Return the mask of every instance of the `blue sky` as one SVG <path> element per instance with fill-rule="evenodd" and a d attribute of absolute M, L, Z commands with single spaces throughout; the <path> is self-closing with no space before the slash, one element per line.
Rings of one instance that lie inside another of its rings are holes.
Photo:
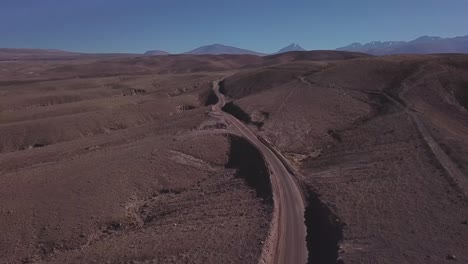
<path fill-rule="evenodd" d="M 0 47 L 33 48 L 51 48 L 87 52 L 134 52 L 139 53 L 152 49 L 160 49 L 175 53 L 186 51 L 202 45 L 217 43 L 240 47 L 262 52 L 274 52 L 294 41 L 307 49 L 332 49 L 355 42 L 367 42 L 375 40 L 410 40 L 423 35 L 433 35 L 445 37 L 468 35 L 468 0 L 384 0 L 305 0 L 301 1 L 249 0 L 102 0 L 2 0 L 0 4 Z"/>

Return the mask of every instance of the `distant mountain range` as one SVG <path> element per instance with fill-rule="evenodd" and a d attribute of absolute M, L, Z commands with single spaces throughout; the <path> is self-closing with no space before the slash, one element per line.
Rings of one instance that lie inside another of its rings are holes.
<path fill-rule="evenodd" d="M 182 54 L 201 55 L 219 55 L 224 54 L 245 55 L 254 55 L 261 56 L 270 55 L 263 53 L 257 52 L 250 50 L 229 46 L 218 44 L 214 44 L 212 45 L 208 45 L 197 48 L 188 52 Z M 273 54 L 278 54 L 286 52 L 295 51 L 306 51 L 302 47 L 294 43 L 290 45 L 281 49 Z M 154 51 L 149 51 L 144 54 L 147 55 L 152 56 L 159 55 L 168 55 L 169 53 L 159 50 Z"/>
<path fill-rule="evenodd" d="M 80 59 L 84 58 L 93 59 L 115 58 L 128 57 L 141 56 L 141 54 L 119 53 L 86 53 L 72 52 L 54 49 L 38 49 L 16 48 L 0 48 L 0 61 L 32 60 L 65 60 Z"/>
<path fill-rule="evenodd" d="M 347 51 L 360 52 L 375 55 L 407 54 L 421 54 L 444 53 L 468 53 L 468 36 L 449 38 L 445 38 L 429 36 L 424 36 L 408 42 L 404 41 L 374 41 L 366 44 L 354 43 L 348 46 L 336 49 L 340 51 Z"/>
<path fill-rule="evenodd" d="M 468 36 L 449 38 L 445 38 L 429 36 L 424 36 L 411 41 L 375 41 L 364 44 L 356 43 L 335 50 L 340 51 L 347 51 L 365 53 L 373 55 L 412 54 L 454 53 L 468 53 Z M 55 60 L 85 58 L 115 58 L 132 56 L 141 56 L 141 54 L 127 54 L 123 53 L 105 54 L 94 54 L 70 52 L 60 50 L 42 49 L 16 49 L 0 48 L 0 61 L 17 60 Z M 209 45 L 203 46 L 181 54 L 199 55 L 219 55 L 223 54 L 246 55 L 255 55 L 260 56 L 271 55 L 295 51 L 307 51 L 297 44 L 293 43 L 272 54 L 267 54 L 245 49 L 218 44 Z M 170 53 L 160 50 L 151 50 L 144 53 L 145 56 L 157 56 L 170 55 Z"/>

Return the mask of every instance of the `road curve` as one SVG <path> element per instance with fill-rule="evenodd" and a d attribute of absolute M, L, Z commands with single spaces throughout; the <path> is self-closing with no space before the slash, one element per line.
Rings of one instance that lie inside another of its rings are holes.
<path fill-rule="evenodd" d="M 251 130 L 235 117 L 223 111 L 222 108 L 226 102 L 224 96 L 219 91 L 219 86 L 218 82 L 213 82 L 213 88 L 215 93 L 219 100 L 217 104 L 212 107 L 213 111 L 219 112 L 247 139 L 259 149 L 263 155 L 270 168 L 275 211 L 277 214 L 277 223 L 275 232 L 277 236 L 275 243 L 272 247 L 272 263 L 285 264 L 303 264 L 307 262 L 308 253 L 306 243 L 306 229 L 304 216 L 305 208 L 303 197 L 301 191 L 294 178 L 273 151 L 260 141 L 257 137 Z"/>

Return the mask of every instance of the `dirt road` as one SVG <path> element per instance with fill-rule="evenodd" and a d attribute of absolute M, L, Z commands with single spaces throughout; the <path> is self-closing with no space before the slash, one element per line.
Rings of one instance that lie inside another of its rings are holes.
<path fill-rule="evenodd" d="M 451 159 L 439 145 L 430 133 L 419 114 L 415 111 L 409 108 L 385 92 L 377 90 L 366 90 L 362 92 L 378 94 L 384 96 L 403 111 L 409 115 L 413 121 L 420 135 L 427 145 L 432 152 L 434 156 L 440 164 L 444 169 L 450 178 L 458 187 L 464 194 L 468 198 L 468 179 L 459 168 Z M 403 91 L 398 95 L 399 99 L 405 102 L 404 94 L 407 89 L 406 85 L 402 83 L 403 87 Z M 303 83 L 307 85 L 312 85 L 303 76 L 298 79 Z M 440 74 L 446 72 L 443 70 L 435 74 Z"/>
<path fill-rule="evenodd" d="M 451 159 L 440 146 L 432 136 L 423 121 L 420 117 L 418 113 L 414 111 L 403 105 L 392 97 L 385 93 L 380 93 L 382 94 L 402 109 L 411 117 L 421 136 L 438 161 L 445 170 L 447 174 L 450 178 L 458 187 L 462 191 L 467 198 L 468 196 L 468 179 L 459 168 Z"/>
<path fill-rule="evenodd" d="M 307 262 L 306 231 L 304 220 L 304 216 L 305 206 L 301 191 L 292 175 L 288 171 L 281 161 L 267 146 L 263 144 L 251 130 L 235 117 L 222 111 L 222 108 L 226 102 L 224 97 L 219 91 L 219 87 L 218 82 L 214 82 L 213 87 L 214 91 L 219 99 L 218 103 L 213 106 L 213 110 L 222 113 L 226 120 L 236 127 L 240 133 L 260 150 L 264 156 L 269 166 L 272 173 L 271 177 L 276 219 L 278 222 L 276 226 L 277 230 L 272 230 L 278 235 L 272 245 L 272 263 L 292 263 L 299 264 Z"/>

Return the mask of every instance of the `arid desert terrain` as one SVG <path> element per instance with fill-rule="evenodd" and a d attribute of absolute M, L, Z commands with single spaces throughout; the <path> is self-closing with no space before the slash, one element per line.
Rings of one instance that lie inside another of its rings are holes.
<path fill-rule="evenodd" d="M 167 55 L 163 56 L 47 54 L 27 51 L 0 53 L 0 263 L 375 263 L 468 263 L 468 54 L 378 56 L 343 51 L 305 51 L 266 56 L 246 55 Z"/>

